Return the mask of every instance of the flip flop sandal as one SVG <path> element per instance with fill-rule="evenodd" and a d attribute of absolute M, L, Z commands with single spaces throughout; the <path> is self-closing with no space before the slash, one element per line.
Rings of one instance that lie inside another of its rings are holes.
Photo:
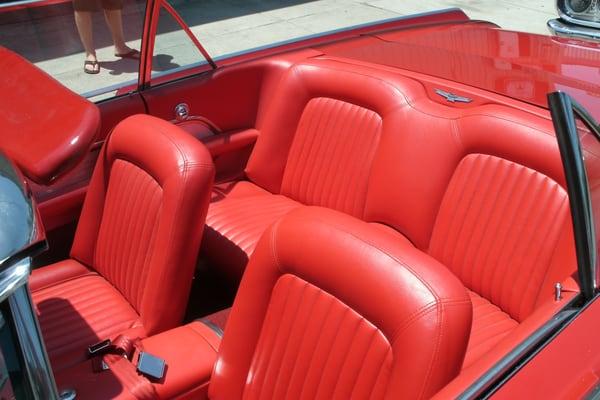
<path fill-rule="evenodd" d="M 85 61 L 84 62 L 84 67 L 83 69 L 85 73 L 90 74 L 98 74 L 100 71 L 100 69 L 98 61 L 93 61 L 87 60 Z M 87 67 L 85 66 L 90 66 L 93 68 L 91 69 L 85 68 Z M 98 67 L 97 69 L 95 68 Z"/>
<path fill-rule="evenodd" d="M 129 51 L 129 52 L 121 54 L 115 54 L 115 57 L 131 59 L 139 60 L 140 56 L 140 52 L 138 50 L 134 49 L 133 49 Z"/>

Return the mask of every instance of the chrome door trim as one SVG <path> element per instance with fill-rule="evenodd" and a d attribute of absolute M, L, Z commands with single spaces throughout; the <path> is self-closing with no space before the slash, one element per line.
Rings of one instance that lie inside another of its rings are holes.
<path fill-rule="evenodd" d="M 23 259 L 0 273 L 0 302 L 2 302 L 17 290 L 17 288 L 25 284 L 28 279 L 30 271 L 30 263 L 28 259 Z"/>
<path fill-rule="evenodd" d="M 0 281 L 3 296 L 2 300 L 8 299 L 10 310 L 14 321 L 16 333 L 32 393 L 36 399 L 49 400 L 58 400 L 56 385 L 43 340 L 40 334 L 41 330 L 34 310 L 28 284 L 31 262 L 31 258 L 25 258 L 1 274 L 0 279 L 4 279 L 5 272 L 10 272 L 6 278 L 8 282 Z"/>

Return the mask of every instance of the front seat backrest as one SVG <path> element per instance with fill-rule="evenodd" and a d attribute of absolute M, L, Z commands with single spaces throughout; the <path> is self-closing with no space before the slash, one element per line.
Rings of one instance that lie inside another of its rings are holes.
<path fill-rule="evenodd" d="M 289 213 L 265 232 L 250 260 L 229 318 L 209 388 L 210 399 L 277 399 L 316 398 L 330 399 L 373 398 L 428 398 L 458 374 L 463 360 L 471 324 L 471 304 L 464 287 L 446 268 L 399 237 L 342 213 L 322 208 L 306 207 Z"/>
<path fill-rule="evenodd" d="M 152 116 L 136 115 L 126 119 L 116 126 L 99 156 L 88 190 L 71 253 L 71 257 L 94 269 L 119 290 L 139 314 L 149 335 L 175 326 L 181 321 L 188 297 L 196 258 L 203 230 L 214 173 L 214 168 L 209 152 L 197 140 L 172 124 Z"/>

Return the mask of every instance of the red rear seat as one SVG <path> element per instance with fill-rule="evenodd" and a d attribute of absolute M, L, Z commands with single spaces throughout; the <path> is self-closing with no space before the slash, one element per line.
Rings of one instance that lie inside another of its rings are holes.
<path fill-rule="evenodd" d="M 301 204 L 329 207 L 373 223 L 388 225 L 407 237 L 416 247 L 444 263 L 470 289 L 474 310 L 473 328 L 464 367 L 470 366 L 492 349 L 508 349 L 572 298 L 577 287 L 571 277 L 576 267 L 568 203 L 560 158 L 551 122 L 547 119 L 505 106 L 491 104 L 462 108 L 447 106 L 431 101 L 420 83 L 391 72 L 332 60 L 314 60 L 293 66 L 280 85 L 273 104 L 259 129 L 261 133 L 246 170 L 248 181 L 234 184 L 234 189 L 215 198 L 210 206 L 203 252 L 213 264 L 226 270 L 233 276 L 240 274 L 262 231 L 270 223 Z M 552 300 L 555 282 L 562 282 L 568 290 L 561 301 Z M 237 249 L 238 257 L 230 257 L 231 249 Z"/>
<path fill-rule="evenodd" d="M 342 211 L 361 219 L 364 215 L 371 167 L 382 136 L 394 134 L 400 117 L 397 110 L 407 106 L 407 102 L 395 86 L 378 78 L 342 69 L 331 63 L 318 62 L 295 65 L 287 74 L 260 129 L 261 133 L 246 169 L 249 182 L 239 183 L 228 193 L 214 198 L 211 204 L 203 246 L 203 254 L 233 277 L 239 278 L 261 234 L 268 225 L 301 204 L 322 206 Z"/>

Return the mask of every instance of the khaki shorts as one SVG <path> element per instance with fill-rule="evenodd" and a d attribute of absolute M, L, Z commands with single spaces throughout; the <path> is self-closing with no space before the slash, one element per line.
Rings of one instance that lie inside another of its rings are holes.
<path fill-rule="evenodd" d="M 98 11 L 102 9 L 107 10 L 121 10 L 123 7 L 123 0 L 73 0 L 73 6 L 76 11 Z"/>

